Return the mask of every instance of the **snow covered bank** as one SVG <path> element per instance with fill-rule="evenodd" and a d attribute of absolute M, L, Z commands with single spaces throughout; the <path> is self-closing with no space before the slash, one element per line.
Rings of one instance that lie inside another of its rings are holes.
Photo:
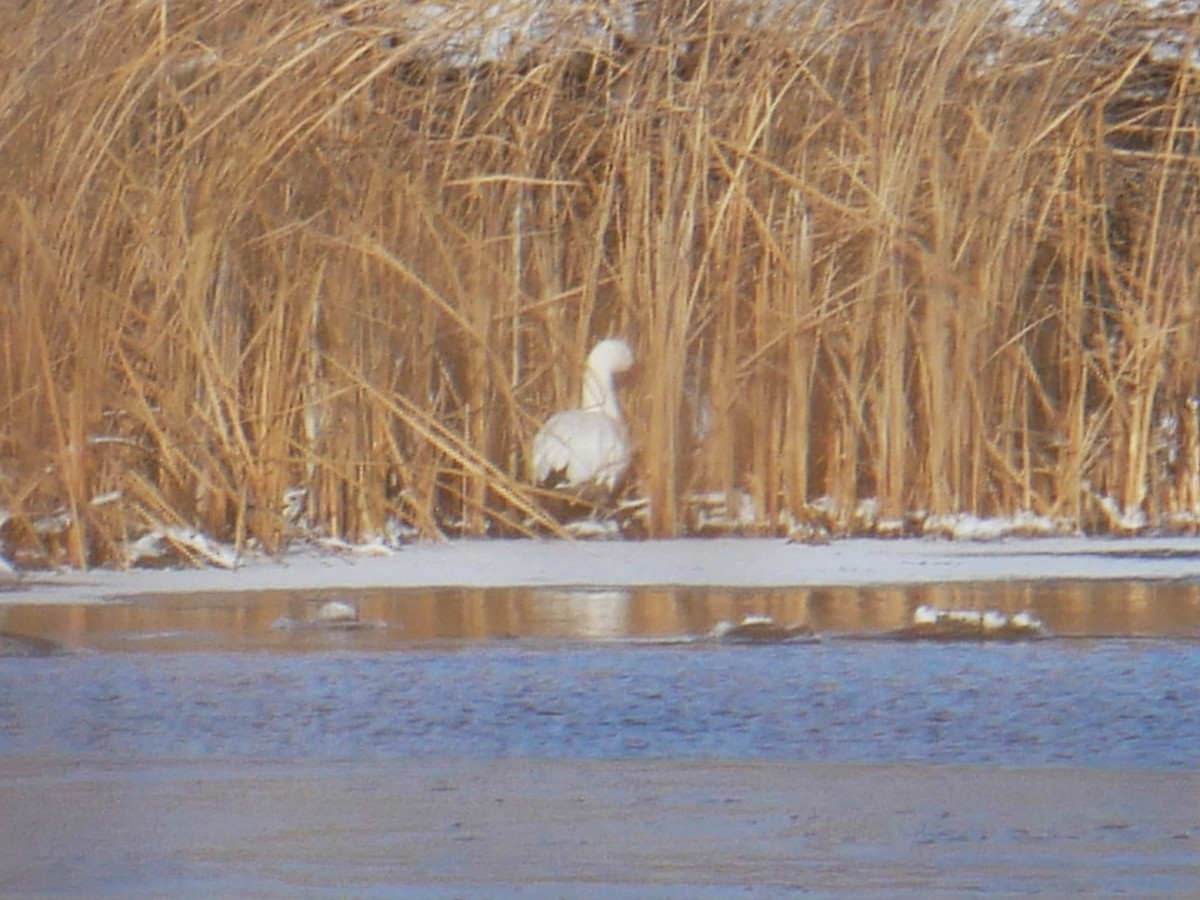
<path fill-rule="evenodd" d="M 817 546 L 792 544 L 776 539 L 723 539 L 631 542 L 577 542 L 497 540 L 412 544 L 389 556 L 296 552 L 277 559 L 253 559 L 236 569 L 30 572 L 20 577 L 4 575 L 13 590 L 0 591 L 0 603 L 45 602 L 84 602 L 160 592 L 205 592 L 274 589 L 303 590 L 380 587 L 480 587 L 570 585 L 605 586 L 701 586 L 760 587 L 906 584 L 998 580 L 1102 579 L 1200 579 L 1200 538 L 1144 538 L 1113 540 L 1074 537 L 977 542 L 853 539 Z"/>

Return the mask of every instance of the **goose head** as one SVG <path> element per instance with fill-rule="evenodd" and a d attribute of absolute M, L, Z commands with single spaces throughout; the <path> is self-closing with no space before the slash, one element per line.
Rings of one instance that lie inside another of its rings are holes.
<path fill-rule="evenodd" d="M 620 418 L 614 383 L 614 375 L 628 371 L 634 364 L 634 354 L 628 343 L 620 339 L 611 338 L 599 341 L 588 355 L 583 381 L 581 409 L 601 409 L 614 418 Z"/>

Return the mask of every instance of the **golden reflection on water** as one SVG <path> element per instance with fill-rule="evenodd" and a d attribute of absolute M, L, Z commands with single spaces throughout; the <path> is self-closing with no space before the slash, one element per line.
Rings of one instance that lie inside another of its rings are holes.
<path fill-rule="evenodd" d="M 225 649 L 298 650 L 346 647 L 369 649 L 515 638 L 580 639 L 668 639 L 706 634 L 720 621 L 738 622 L 750 615 L 768 615 L 782 625 L 805 624 L 824 634 L 875 634 L 904 626 L 920 604 L 946 609 L 995 609 L 1009 615 L 1029 609 L 1057 636 L 1141 636 L 1200 638 L 1200 585 L 1186 582 L 1088 582 L 972 584 L 874 588 L 725 589 L 719 588 L 605 589 L 559 588 L 321 591 L 303 592 L 281 591 L 145 597 L 132 602 L 88 605 L 14 605 L 0 608 L 0 632 L 54 640 L 70 647 L 133 650 Z M 358 627 L 326 628 L 312 624 L 320 604 L 334 598 L 355 602 L 359 610 Z"/>

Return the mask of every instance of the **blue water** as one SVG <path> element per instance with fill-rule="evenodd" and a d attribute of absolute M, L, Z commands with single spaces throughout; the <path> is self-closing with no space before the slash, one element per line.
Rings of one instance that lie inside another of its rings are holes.
<path fill-rule="evenodd" d="M 647 759 L 724 759 L 823 762 L 897 762 L 1158 769 L 1200 769 L 1200 643 L 1166 640 L 1047 641 L 1005 645 L 906 643 L 835 639 L 812 645 L 736 646 L 644 646 L 623 644 L 492 642 L 455 648 L 398 652 L 95 654 L 0 659 L 0 758 L 51 756 L 99 759 L 401 760 L 414 758 Z"/>

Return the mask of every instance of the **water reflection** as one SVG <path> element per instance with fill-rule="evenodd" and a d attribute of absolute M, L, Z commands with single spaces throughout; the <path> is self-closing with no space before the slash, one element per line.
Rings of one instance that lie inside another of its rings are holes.
<path fill-rule="evenodd" d="M 633 594 L 631 590 L 589 589 L 534 590 L 535 610 L 538 618 L 557 622 L 564 628 L 564 633 L 573 636 L 596 639 L 604 638 L 615 639 L 630 636 L 630 610 Z"/>
<path fill-rule="evenodd" d="M 58 641 L 66 646 L 106 650 L 256 649 L 294 652 L 335 647 L 374 649 L 512 638 L 574 640 L 667 639 L 707 634 L 720 622 L 738 622 L 750 616 L 769 616 L 782 626 L 805 625 L 824 635 L 874 635 L 905 626 L 920 604 L 942 609 L 995 609 L 1009 616 L 1028 609 L 1056 636 L 1127 636 L 1200 638 L 1200 585 L 1189 582 L 935 584 L 894 588 L 699 589 L 681 588 L 623 590 L 575 588 L 322 591 L 273 591 L 196 595 L 163 595 L 97 605 L 13 605 L 0 608 L 0 633 Z M 310 621 L 319 605 L 335 598 L 355 603 L 363 627 L 279 629 L 280 620 Z"/>

